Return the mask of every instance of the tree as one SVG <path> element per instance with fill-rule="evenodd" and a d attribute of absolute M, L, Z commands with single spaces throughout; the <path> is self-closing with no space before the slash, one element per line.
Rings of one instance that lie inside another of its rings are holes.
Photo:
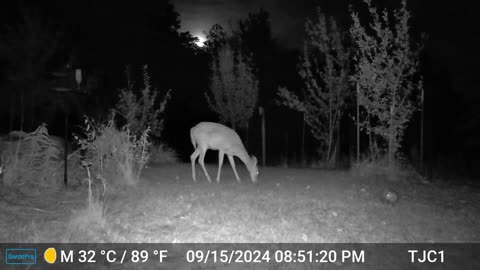
<path fill-rule="evenodd" d="M 226 44 L 227 40 L 227 35 L 225 31 L 222 26 L 218 24 L 214 24 L 210 30 L 206 34 L 206 39 L 205 46 L 210 53 L 215 57 L 218 57 L 218 53 L 221 48 Z"/>
<path fill-rule="evenodd" d="M 211 63 L 212 75 L 211 74 L 210 87 L 211 95 L 206 94 L 207 101 L 210 108 L 219 115 L 221 122 L 231 124 L 233 128 L 246 126 L 250 118 L 252 117 L 258 102 L 258 82 L 253 74 L 246 58 L 241 53 L 235 54 L 230 45 L 226 45 L 219 50 L 218 58 L 214 57 Z"/>
<path fill-rule="evenodd" d="M 269 13 L 265 9 L 261 9 L 256 12 L 249 13 L 247 18 L 238 21 L 237 25 L 233 27 L 233 37 L 235 45 L 234 49 L 239 49 L 243 54 L 250 57 L 252 66 L 252 70 L 258 79 L 260 92 L 259 98 L 259 102 L 263 107 L 267 107 L 275 95 L 275 90 L 277 86 L 275 80 L 275 53 L 276 49 L 272 35 Z"/>
<path fill-rule="evenodd" d="M 409 25 L 410 13 L 406 8 L 406 0 L 402 0 L 401 7 L 393 12 L 393 22 L 385 9 L 380 15 L 372 5 L 370 0 L 364 0 L 368 7 L 369 14 L 373 20 L 369 29 L 361 25 L 359 15 L 355 12 L 350 13 L 354 22 L 350 29 L 351 36 L 357 48 L 357 52 L 354 58 L 356 69 L 352 79 L 358 86 L 358 95 L 359 104 L 363 112 L 359 119 L 362 129 L 384 140 L 387 144 L 389 165 L 393 165 L 394 159 L 400 146 L 403 133 L 412 114 L 419 106 L 419 99 L 422 87 L 422 78 L 418 75 L 420 46 L 413 48 L 410 44 Z"/>
<path fill-rule="evenodd" d="M 318 151 L 324 160 L 332 162 L 338 150 L 336 146 L 339 139 L 339 124 L 345 104 L 345 100 L 349 93 L 349 53 L 344 46 L 344 39 L 333 18 L 327 21 L 324 14 L 318 8 L 316 21 L 307 19 L 305 27 L 308 36 L 304 43 L 302 62 L 299 72 L 305 84 L 302 98 L 285 88 L 280 88 L 278 93 L 281 98 L 283 104 L 295 109 L 305 114 L 305 120 L 308 125 L 313 136 L 320 143 Z"/>
<path fill-rule="evenodd" d="M 13 107 L 17 100 L 19 101 L 20 129 L 24 128 L 25 111 L 27 107 L 30 109 L 31 125 L 33 128 L 34 109 L 43 101 L 51 101 L 50 93 L 46 87 L 47 66 L 52 59 L 56 51 L 58 43 L 59 33 L 55 31 L 52 24 L 42 16 L 28 9 L 22 9 L 20 21 L 17 25 L 3 29 L 3 34 L 0 39 L 0 61 L 5 64 L 6 77 L 11 91 L 7 96 L 3 96 L 3 100 L 8 101 L 10 105 L 10 120 L 12 123 L 15 113 Z"/>
<path fill-rule="evenodd" d="M 158 101 L 157 96 L 158 92 L 152 88 L 146 64 L 142 68 L 143 74 L 143 80 L 144 86 L 141 90 L 140 97 L 135 94 L 133 83 L 131 80 L 128 68 L 126 72 L 127 78 L 127 89 L 120 89 L 119 100 L 115 107 L 125 118 L 129 129 L 134 136 L 141 136 L 146 129 L 151 130 L 153 137 L 160 138 L 163 127 L 163 119 L 159 118 L 165 110 L 167 103 L 170 98 L 170 90 L 167 92 L 162 100 Z"/>

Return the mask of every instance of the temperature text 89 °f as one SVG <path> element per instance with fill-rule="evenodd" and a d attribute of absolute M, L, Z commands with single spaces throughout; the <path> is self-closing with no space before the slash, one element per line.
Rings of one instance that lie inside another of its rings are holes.
<path fill-rule="evenodd" d="M 128 262 L 139 263 L 144 263 L 148 261 L 150 253 L 146 250 L 130 250 L 132 251 L 125 250 L 121 251 L 111 250 L 100 250 L 98 255 L 95 250 L 79 250 L 74 259 L 74 253 L 71 249 L 70 251 L 60 250 L 60 261 L 64 263 L 72 263 L 76 261 L 80 263 L 97 263 L 98 261 L 96 256 L 99 255 L 104 258 L 107 262 L 112 263 L 124 263 Z M 155 250 L 151 252 L 153 257 L 157 257 L 159 262 L 163 262 L 167 257 L 168 250 Z"/>

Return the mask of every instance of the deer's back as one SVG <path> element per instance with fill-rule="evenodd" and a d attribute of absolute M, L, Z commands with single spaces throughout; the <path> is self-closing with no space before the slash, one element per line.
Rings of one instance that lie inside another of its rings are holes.
<path fill-rule="evenodd" d="M 232 129 L 221 124 L 216 123 L 212 122 L 201 122 L 192 128 L 191 131 L 193 137 L 199 146 L 206 148 L 216 150 L 222 149 L 228 152 L 228 150 L 236 147 L 243 146 L 243 145 L 237 133 Z"/>

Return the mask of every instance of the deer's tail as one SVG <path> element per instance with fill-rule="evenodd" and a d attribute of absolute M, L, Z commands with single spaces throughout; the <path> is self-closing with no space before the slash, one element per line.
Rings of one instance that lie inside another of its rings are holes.
<path fill-rule="evenodd" d="M 190 131 L 190 136 L 192 144 L 195 150 L 197 148 L 197 144 L 193 134 L 193 127 Z"/>

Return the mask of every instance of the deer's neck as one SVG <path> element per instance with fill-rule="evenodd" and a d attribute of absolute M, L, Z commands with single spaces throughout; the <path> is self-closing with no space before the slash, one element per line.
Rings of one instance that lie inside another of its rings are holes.
<path fill-rule="evenodd" d="M 239 153 L 237 155 L 238 158 L 245 164 L 248 169 L 250 169 L 251 165 L 251 159 L 250 157 L 244 148 L 242 146 L 243 150 L 242 148 L 243 151 L 239 151 Z"/>

